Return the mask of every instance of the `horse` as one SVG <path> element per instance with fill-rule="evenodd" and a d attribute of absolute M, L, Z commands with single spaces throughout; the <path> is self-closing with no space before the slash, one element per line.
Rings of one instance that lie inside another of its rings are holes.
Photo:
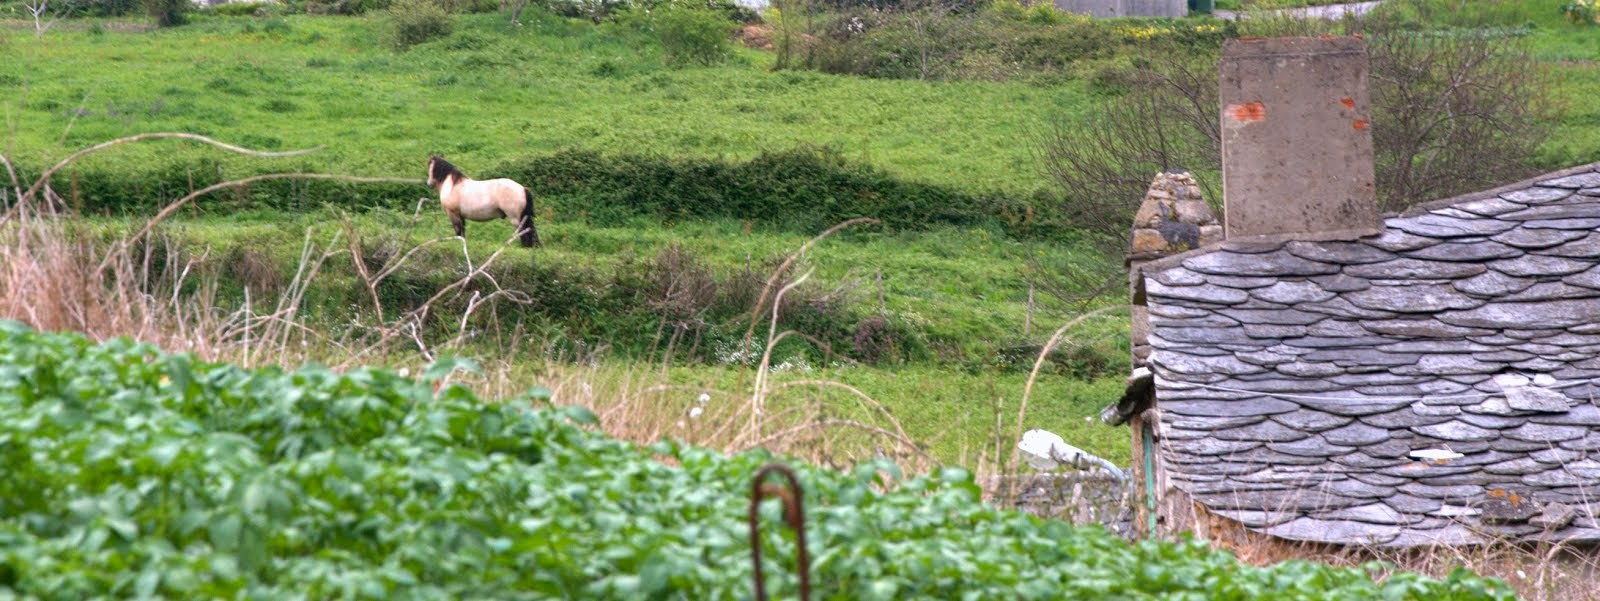
<path fill-rule="evenodd" d="M 511 179 L 473 180 L 441 156 L 433 155 L 429 157 L 427 184 L 438 191 L 442 207 L 450 219 L 457 236 L 465 238 L 466 220 L 483 221 L 505 218 L 516 223 L 523 247 L 542 247 L 534 223 L 534 201 L 531 191 Z"/>

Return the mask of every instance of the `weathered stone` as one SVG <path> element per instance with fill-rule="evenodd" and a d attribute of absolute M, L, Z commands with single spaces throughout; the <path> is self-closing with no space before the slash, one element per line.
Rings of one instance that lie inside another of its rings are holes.
<path fill-rule="evenodd" d="M 1465 411 L 1472 414 L 1481 414 L 1495 416 L 1505 416 L 1522 415 L 1525 413 L 1518 410 L 1512 409 L 1503 397 L 1496 396 L 1487 398 L 1477 404 L 1464 407 Z"/>
<path fill-rule="evenodd" d="M 1262 399 L 1217 401 L 1191 400 L 1173 401 L 1169 400 L 1161 402 L 1161 410 L 1175 414 L 1202 417 L 1234 417 L 1282 414 L 1298 410 L 1299 406 L 1292 402 L 1267 398 Z"/>
<path fill-rule="evenodd" d="M 1431 513 L 1438 510 L 1443 506 L 1443 502 L 1437 499 L 1410 495 L 1401 493 L 1391 496 L 1384 499 L 1385 503 L 1401 513 L 1415 515 Z M 1410 479 L 1396 478 L 1408 483 Z"/>
<path fill-rule="evenodd" d="M 1207 282 L 1226 287 L 1247 290 L 1269 286 L 1280 281 L 1276 278 L 1217 275 L 1205 275 Z"/>
<path fill-rule="evenodd" d="M 1450 416 L 1430 416 L 1417 414 L 1409 407 L 1385 413 L 1371 415 L 1360 418 L 1361 422 L 1384 430 L 1403 429 L 1441 424 L 1450 421 Z"/>
<path fill-rule="evenodd" d="M 1600 290 L 1589 288 L 1568 285 L 1560 282 L 1540 282 L 1520 292 L 1503 297 L 1497 300 L 1523 302 L 1563 299 L 1592 298 L 1600 296 Z M 1577 277 L 1581 274 L 1569 277 Z"/>
<path fill-rule="evenodd" d="M 1388 352 L 1425 353 L 1434 353 L 1485 352 L 1494 347 L 1456 339 L 1445 339 L 1437 338 L 1388 343 L 1375 346 L 1377 350 Z M 1404 376 L 1411 378 L 1417 378 L 1421 381 L 1422 376 Z M 1437 324 L 1443 327 L 1450 327 L 1442 324 Z"/>
<path fill-rule="evenodd" d="M 1293 429 L 1311 432 L 1319 432 L 1342 426 L 1351 423 L 1354 419 L 1353 417 L 1339 416 L 1313 410 L 1301 409 L 1294 411 L 1273 415 L 1271 419 Z"/>
<path fill-rule="evenodd" d="M 1590 259 L 1600 257 L 1600 234 L 1589 233 L 1581 238 L 1539 251 L 1542 254 L 1561 257 Z M 1543 232 L 1558 232 L 1568 235 L 1584 234 L 1583 233 L 1565 230 L 1533 230 Z"/>
<path fill-rule="evenodd" d="M 1496 271 L 1490 271 L 1473 277 L 1453 282 L 1453 286 L 1460 291 L 1475 295 L 1495 297 L 1506 295 L 1524 290 L 1534 285 L 1537 280 L 1512 277 Z"/>
<path fill-rule="evenodd" d="M 1174 428 L 1186 430 L 1197 430 L 1207 432 L 1219 429 L 1240 427 L 1259 423 L 1266 420 L 1267 416 L 1262 415 L 1252 416 L 1224 417 L 1196 416 L 1170 415 L 1163 420 L 1163 424 Z"/>
<path fill-rule="evenodd" d="M 1165 444 L 1175 451 L 1192 455 L 1209 456 L 1224 455 L 1249 450 L 1261 446 L 1261 441 L 1229 441 L 1206 437 L 1191 440 L 1169 441 Z"/>
<path fill-rule="evenodd" d="M 1375 333 L 1396 336 L 1419 338 L 1443 338 L 1455 340 L 1466 336 L 1488 334 L 1493 330 L 1448 325 L 1432 319 L 1392 319 L 1367 321 L 1362 323 L 1364 328 Z M 1382 350 L 1402 350 L 1385 348 Z"/>
<path fill-rule="evenodd" d="M 1298 512 L 1282 511 L 1215 510 L 1211 513 L 1236 521 L 1248 527 L 1257 528 L 1278 525 L 1298 517 Z"/>
<path fill-rule="evenodd" d="M 1574 486 L 1586 486 L 1593 487 L 1598 483 L 1595 479 L 1582 477 L 1572 473 L 1563 468 L 1557 467 L 1537 473 L 1522 476 L 1522 483 L 1528 486 L 1543 487 Z"/>
<path fill-rule="evenodd" d="M 1518 258 L 1494 261 L 1490 266 L 1495 270 L 1516 277 L 1533 277 L 1556 276 L 1578 273 L 1593 266 L 1592 262 L 1581 261 L 1567 258 L 1536 255 L 1526 255 Z"/>
<path fill-rule="evenodd" d="M 1441 417 L 1451 417 L 1461 415 L 1462 411 L 1459 406 L 1449 405 L 1428 405 L 1424 399 L 1411 404 L 1409 408 L 1414 415 L 1432 417 L 1436 416 Z"/>
<path fill-rule="evenodd" d="M 1243 302 L 1248 299 L 1248 295 L 1245 291 L 1205 284 L 1200 285 L 1168 286 L 1152 279 L 1146 281 L 1146 292 L 1148 296 L 1160 298 L 1181 300 L 1222 305 L 1230 305 Z"/>
<path fill-rule="evenodd" d="M 1229 309 L 1220 311 L 1222 314 L 1246 324 L 1273 325 L 1308 325 L 1324 319 L 1324 315 L 1292 309 Z"/>
<path fill-rule="evenodd" d="M 1584 403 L 1558 413 L 1533 416 L 1529 418 L 1532 422 L 1549 424 L 1600 427 L 1600 408 Z M 1566 403 L 1566 396 L 1561 399 Z"/>
<path fill-rule="evenodd" d="M 1580 204 L 1547 204 L 1505 214 L 1497 217 L 1499 219 L 1513 221 L 1565 220 L 1576 220 L 1600 218 L 1600 204 L 1594 203 L 1582 203 Z"/>
<path fill-rule="evenodd" d="M 1349 449 L 1331 445 L 1319 436 L 1310 436 L 1301 440 L 1289 442 L 1274 442 L 1266 445 L 1268 449 L 1280 453 L 1303 457 L 1322 458 L 1322 459 L 1346 453 Z"/>
<path fill-rule="evenodd" d="M 1553 219 L 1526 221 L 1522 223 L 1523 227 L 1535 229 L 1554 229 L 1591 231 L 1600 228 L 1600 218 L 1574 218 L 1570 219 Z"/>
<path fill-rule="evenodd" d="M 1372 503 L 1343 509 L 1333 512 L 1317 515 L 1319 519 L 1348 520 L 1376 524 L 1386 524 L 1399 525 L 1413 523 L 1422 518 L 1402 514 L 1386 504 L 1380 503 Z"/>
<path fill-rule="evenodd" d="M 1359 322 L 1351 320 L 1326 319 L 1307 327 L 1307 334 L 1320 337 L 1368 337 L 1372 334 L 1361 326 Z"/>
<path fill-rule="evenodd" d="M 1562 278 L 1563 283 L 1594 289 L 1600 289 L 1600 267 L 1593 267 L 1579 273 Z"/>
<path fill-rule="evenodd" d="M 1544 506 L 1539 514 L 1530 518 L 1527 522 L 1531 525 L 1550 530 L 1563 528 L 1572 523 L 1578 514 L 1578 510 L 1573 506 L 1561 503 L 1552 503 Z"/>
<path fill-rule="evenodd" d="M 1411 431 L 1424 436 L 1447 441 L 1459 441 L 1463 442 L 1489 440 L 1496 437 L 1496 432 L 1484 429 L 1459 420 L 1452 420 L 1441 424 L 1409 428 Z"/>
<path fill-rule="evenodd" d="M 1360 422 L 1356 422 L 1343 427 L 1322 432 L 1321 436 L 1330 443 L 1345 446 L 1360 446 L 1378 443 L 1389 439 L 1389 430 L 1375 427 Z"/>
<path fill-rule="evenodd" d="M 1303 356 L 1302 360 L 1328 362 L 1332 362 L 1344 366 L 1360 365 L 1373 366 L 1388 366 L 1393 367 L 1414 365 L 1422 356 L 1412 353 L 1392 353 L 1366 349 L 1328 349 L 1314 351 Z"/>
<path fill-rule="evenodd" d="M 1359 307 L 1342 298 L 1336 298 L 1318 303 L 1303 303 L 1293 306 L 1298 310 L 1355 319 L 1383 319 L 1395 317 L 1399 314 L 1393 312 L 1367 309 Z"/>
<path fill-rule="evenodd" d="M 1230 378 L 1215 385 L 1264 393 L 1311 393 L 1338 390 L 1341 386 L 1323 379 L 1308 379 L 1279 377 L 1274 374 L 1269 373 L 1259 375 Z"/>
<path fill-rule="evenodd" d="M 1318 262 L 1348 265 L 1385 261 L 1395 258 L 1391 253 L 1373 247 L 1369 245 L 1353 242 L 1325 241 L 1318 242 L 1292 241 L 1283 246 L 1286 251 L 1298 257 Z"/>
<path fill-rule="evenodd" d="M 1451 548 L 1475 545 L 1484 542 L 1484 538 L 1468 527 L 1459 524 L 1451 523 L 1438 528 L 1430 529 L 1411 528 L 1404 531 L 1384 546 L 1396 548 L 1433 547 L 1438 548 Z"/>
<path fill-rule="evenodd" d="M 1552 443 L 1529 442 L 1502 437 L 1490 442 L 1492 449 L 1507 452 L 1526 452 L 1539 450 L 1549 448 Z M 1564 444 L 1570 443 L 1575 441 L 1568 441 Z"/>
<path fill-rule="evenodd" d="M 1405 253 L 1404 256 L 1417 259 L 1447 261 L 1471 262 L 1514 257 L 1524 254 L 1522 250 L 1497 242 L 1484 240 L 1475 242 L 1449 242 Z"/>
<path fill-rule="evenodd" d="M 1333 336 L 1329 337 L 1307 336 L 1308 337 L 1293 338 L 1284 340 L 1283 344 L 1294 347 L 1311 348 L 1336 348 L 1369 347 L 1387 342 L 1391 339 L 1375 336 L 1349 337 Z"/>
<path fill-rule="evenodd" d="M 1183 318 L 1200 318 L 1212 315 L 1214 314 L 1209 310 L 1173 305 L 1157 302 L 1152 302 L 1147 305 L 1147 309 L 1151 316 L 1157 316 L 1176 319 Z"/>
<path fill-rule="evenodd" d="M 1250 324 L 1244 326 L 1244 332 L 1250 338 L 1276 339 L 1299 337 L 1306 334 L 1306 327 L 1295 325 L 1262 325 Z"/>
<path fill-rule="evenodd" d="M 1521 426 L 1501 431 L 1504 436 L 1515 440 L 1550 443 L 1577 439 L 1583 437 L 1588 431 L 1586 427 L 1533 423 L 1528 423 Z"/>
<path fill-rule="evenodd" d="M 1471 500 L 1476 498 L 1483 493 L 1482 487 L 1469 485 L 1445 486 L 1431 486 L 1418 483 L 1410 483 L 1397 487 L 1401 492 L 1423 498 L 1444 500 L 1465 499 Z"/>
<path fill-rule="evenodd" d="M 1200 243 L 1202 247 L 1214 245 L 1223 241 L 1225 236 L 1225 230 L 1223 226 L 1219 225 L 1203 225 L 1199 227 L 1200 239 Z"/>
<path fill-rule="evenodd" d="M 1525 522 L 1539 513 L 1542 507 L 1523 491 L 1515 491 L 1502 488 L 1491 488 L 1485 492 L 1485 499 L 1479 504 L 1484 513 L 1481 518 L 1484 523 L 1499 524 Z"/>
<path fill-rule="evenodd" d="M 1548 470 L 1550 466 L 1539 462 L 1530 457 L 1521 458 L 1485 466 L 1484 471 L 1490 474 L 1520 476 L 1539 473 Z"/>
<path fill-rule="evenodd" d="M 1402 313 L 1411 312 L 1435 312 L 1448 309 L 1469 309 L 1481 305 L 1483 301 L 1464 295 L 1447 285 L 1428 284 L 1422 285 L 1376 286 L 1361 291 L 1346 293 L 1342 297 L 1361 308 Z"/>
<path fill-rule="evenodd" d="M 1503 392 L 1509 406 L 1517 410 L 1549 413 L 1566 412 L 1571 402 L 1566 396 L 1559 393 L 1534 386 L 1506 387 Z M 1600 417 L 1600 411 L 1596 411 L 1596 417 Z"/>
<path fill-rule="evenodd" d="M 1212 436 L 1220 440 L 1279 442 L 1290 442 L 1307 438 L 1310 433 L 1292 429 L 1272 421 L 1268 421 L 1248 426 L 1213 431 Z"/>
<path fill-rule="evenodd" d="M 1458 420 L 1478 427 L 1495 430 L 1520 426 L 1527 422 L 1527 418 L 1471 412 L 1472 408 L 1468 407 L 1467 412 L 1456 416 Z M 1508 405 L 1506 410 L 1510 412 Z"/>
<path fill-rule="evenodd" d="M 1319 543 L 1342 544 L 1361 544 L 1374 545 L 1386 543 L 1396 538 L 1402 530 L 1401 526 L 1366 523 L 1368 522 L 1345 520 L 1326 520 L 1301 517 L 1295 520 L 1265 529 L 1267 534 L 1285 539 Z"/>
<path fill-rule="evenodd" d="M 1379 249 L 1392 252 L 1408 251 L 1438 244 L 1440 240 L 1430 237 L 1413 235 L 1397 229 L 1389 228 L 1377 236 L 1362 239 L 1361 242 Z"/>
<path fill-rule="evenodd" d="M 1494 235 L 1512 228 L 1515 224 L 1489 219 L 1467 219 L 1429 214 L 1424 214 L 1412 217 L 1388 219 L 1386 224 L 1391 228 L 1398 229 L 1411 234 L 1441 238 Z"/>
<path fill-rule="evenodd" d="M 1503 328 L 1516 328 L 1531 324 L 1549 327 L 1567 327 L 1600 321 L 1600 303 L 1584 300 L 1557 300 L 1541 302 L 1512 302 L 1492 303 L 1473 309 L 1444 312 L 1436 318 L 1448 324 L 1468 327 Z"/>
<path fill-rule="evenodd" d="M 1489 374 L 1503 369 L 1503 365 L 1478 361 L 1472 355 L 1458 354 L 1434 354 L 1422 356 L 1416 364 L 1407 366 L 1398 366 L 1391 370 L 1395 373 L 1402 374 Z"/>
<path fill-rule="evenodd" d="M 1534 229 L 1519 227 L 1493 237 L 1491 240 L 1524 249 L 1542 249 L 1556 246 L 1587 236 L 1587 232 L 1555 229 Z"/>
<path fill-rule="evenodd" d="M 1311 363 L 1299 361 L 1276 365 L 1274 369 L 1283 374 L 1298 377 L 1322 377 L 1346 373 L 1344 369 L 1332 363 Z"/>
<path fill-rule="evenodd" d="M 1153 333 L 1147 335 L 1147 340 L 1156 348 L 1194 356 L 1214 356 L 1219 353 L 1204 352 L 1215 345 L 1226 344 L 1242 344 L 1255 342 L 1241 326 L 1181 327 L 1162 326 L 1154 328 Z"/>
<path fill-rule="evenodd" d="M 1315 283 L 1322 289 L 1334 293 L 1362 290 L 1372 286 L 1367 280 L 1343 274 L 1313 277 L 1308 280 Z"/>
<path fill-rule="evenodd" d="M 1497 198 L 1492 198 L 1475 201 L 1470 201 L 1454 205 L 1454 208 L 1477 215 L 1491 217 L 1526 208 L 1526 205 L 1512 202 Z"/>
<path fill-rule="evenodd" d="M 1282 251 L 1277 251 L 1259 254 L 1244 254 L 1226 251 L 1216 251 L 1187 259 L 1182 263 L 1186 268 L 1206 274 L 1252 276 L 1307 276 L 1337 273 L 1340 269 L 1336 265 L 1306 260 Z"/>
<path fill-rule="evenodd" d="M 1242 361 L 1264 366 L 1272 366 L 1286 362 L 1295 360 L 1295 355 L 1286 354 L 1273 351 L 1269 349 L 1258 351 L 1236 353 L 1236 357 Z"/>
<path fill-rule="evenodd" d="M 1453 505 L 1443 505 L 1437 510 L 1428 513 L 1428 515 L 1442 517 L 1450 518 L 1473 517 L 1481 514 L 1482 510 L 1474 507 Z"/>
<path fill-rule="evenodd" d="M 1410 479 L 1387 476 L 1366 471 L 1355 471 L 1347 475 L 1353 480 L 1359 481 L 1372 486 L 1392 490 L 1394 487 L 1411 481 Z"/>
<path fill-rule="evenodd" d="M 1547 198 L 1554 201 L 1571 192 L 1567 190 L 1553 190 L 1549 188 L 1565 188 L 1574 189 L 1600 186 L 1600 173 L 1590 172 L 1541 181 L 1537 184 L 1546 188 L 1534 188 L 1516 192 L 1534 195 L 1539 198 Z M 1529 202 L 1549 202 L 1545 201 L 1526 201 Z"/>
<path fill-rule="evenodd" d="M 1556 448 L 1549 448 L 1533 452 L 1527 456 L 1540 463 L 1554 465 L 1564 465 L 1582 458 L 1583 454 L 1579 452 L 1566 449 Z"/>
<path fill-rule="evenodd" d="M 1295 397 L 1300 405 L 1319 411 L 1350 417 L 1358 417 L 1391 411 L 1410 404 L 1408 400 L 1385 397 L 1366 397 L 1352 391 L 1347 391 L 1337 395 L 1331 395 L 1325 398 L 1319 397 L 1315 392 Z"/>
<path fill-rule="evenodd" d="M 1264 367 L 1241 361 L 1230 355 L 1210 357 L 1197 357 L 1174 353 L 1158 353 L 1152 356 L 1153 363 L 1171 371 L 1183 374 L 1224 374 L 1233 375 L 1259 373 L 1267 371 Z"/>
<path fill-rule="evenodd" d="M 1384 262 L 1344 267 L 1343 273 L 1350 276 L 1374 279 L 1408 280 L 1415 279 L 1454 279 L 1468 277 L 1486 272 L 1486 268 L 1481 264 L 1423 260 L 1408 258 L 1403 258 Z"/>
<path fill-rule="evenodd" d="M 1147 274 L 1148 277 L 1166 286 L 1192 286 L 1206 283 L 1206 278 L 1201 274 L 1179 267 L 1175 267 Z"/>
<path fill-rule="evenodd" d="M 1382 469 L 1407 463 L 1407 460 L 1397 457 L 1384 456 L 1380 457 L 1358 451 L 1335 457 L 1331 460 L 1338 464 L 1365 470 Z"/>
<path fill-rule="evenodd" d="M 1263 300 L 1276 303 L 1291 304 L 1306 302 L 1318 302 L 1333 298 L 1336 294 L 1322 289 L 1315 283 L 1307 281 L 1282 281 L 1267 287 L 1261 288 L 1250 291 L 1250 296 Z"/>

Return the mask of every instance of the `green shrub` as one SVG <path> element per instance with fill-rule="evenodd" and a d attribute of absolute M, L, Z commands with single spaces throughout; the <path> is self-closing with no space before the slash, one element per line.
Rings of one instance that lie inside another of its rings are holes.
<path fill-rule="evenodd" d="M 218 15 L 239 17 L 248 16 L 256 16 L 260 13 L 265 10 L 265 5 L 252 2 L 234 2 L 212 6 L 210 10 Z"/>
<path fill-rule="evenodd" d="M 187 20 L 187 13 L 192 6 L 190 0 L 140 0 L 141 6 L 157 27 L 170 27 L 184 24 Z"/>
<path fill-rule="evenodd" d="M 403 51 L 410 47 L 430 40 L 448 35 L 452 29 L 451 16 L 434 0 L 398 0 L 391 5 L 387 12 L 389 30 L 387 34 L 388 43 L 394 50 Z"/>
<path fill-rule="evenodd" d="M 723 13 L 703 9 L 679 7 L 668 5 L 649 12 L 639 21 L 639 26 L 654 35 L 663 47 L 664 58 L 668 64 L 679 66 L 699 65 L 704 66 L 716 65 L 725 61 L 732 51 L 731 33 L 732 24 Z"/>

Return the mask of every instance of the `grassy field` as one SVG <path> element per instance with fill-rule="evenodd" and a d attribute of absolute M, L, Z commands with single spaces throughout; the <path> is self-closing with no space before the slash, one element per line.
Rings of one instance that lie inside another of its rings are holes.
<path fill-rule="evenodd" d="M 1024 140 L 1047 113 L 1083 106 L 1084 85 L 1042 87 L 1003 83 L 922 83 L 874 80 L 766 70 L 767 55 L 742 50 L 730 66 L 673 70 L 662 66 L 659 47 L 631 32 L 537 14 L 515 29 L 497 15 L 462 15 L 453 36 L 397 54 L 381 46 L 378 17 L 201 18 L 190 26 L 158 32 L 57 31 L 37 42 L 13 32 L 0 70 L 0 98 L 14 126 L 13 155 L 29 164 L 104 139 L 146 131 L 189 131 L 270 150 L 327 146 L 315 159 L 327 172 L 421 177 L 427 153 L 442 151 L 471 175 L 507 158 L 571 148 L 663 154 L 743 157 L 802 144 L 835 146 L 845 154 L 915 180 L 966 188 L 1030 192 L 1043 183 Z M 170 149 L 133 149 L 94 161 L 151 162 Z"/>

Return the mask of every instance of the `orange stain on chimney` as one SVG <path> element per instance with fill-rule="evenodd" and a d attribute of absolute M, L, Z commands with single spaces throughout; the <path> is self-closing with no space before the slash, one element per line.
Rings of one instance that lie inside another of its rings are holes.
<path fill-rule="evenodd" d="M 1345 97 L 1340 100 L 1341 104 L 1348 108 L 1353 109 L 1355 108 L 1355 102 L 1353 98 Z"/>
<path fill-rule="evenodd" d="M 1227 112 L 1234 121 L 1244 123 L 1265 121 L 1266 117 L 1266 112 L 1264 104 L 1258 101 L 1241 104 L 1231 105 L 1227 108 Z"/>

